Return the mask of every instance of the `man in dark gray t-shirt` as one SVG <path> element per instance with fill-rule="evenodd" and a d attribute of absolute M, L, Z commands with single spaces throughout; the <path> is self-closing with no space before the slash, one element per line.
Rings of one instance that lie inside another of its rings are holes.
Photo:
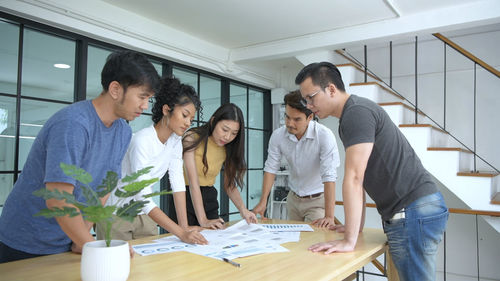
<path fill-rule="evenodd" d="M 339 122 L 339 135 L 345 147 L 363 143 L 373 143 L 372 152 L 368 160 L 364 176 L 363 187 L 375 202 L 383 220 L 388 220 L 410 203 L 423 196 L 437 192 L 436 186 L 429 174 L 424 168 L 414 151 L 404 136 L 392 121 L 384 109 L 370 100 L 350 94 L 345 104 Z"/>
<path fill-rule="evenodd" d="M 301 94 L 307 107 L 321 119 L 331 116 L 339 118 L 339 134 L 345 148 L 345 172 L 342 191 L 345 211 L 345 226 L 335 226 L 330 229 L 345 232 L 344 239 L 318 243 L 309 248 L 314 252 L 325 251 L 325 253 L 353 251 L 359 234 L 363 229 L 365 205 L 364 189 L 375 202 L 383 221 L 384 230 L 388 238 L 390 252 L 401 280 L 435 280 L 435 259 L 438 247 L 443 235 L 448 217 L 448 211 L 443 199 L 431 177 L 404 136 L 392 121 L 383 108 L 368 99 L 346 93 L 339 70 L 332 63 L 324 62 L 311 64 L 303 68 L 296 78 L 296 84 L 300 85 Z"/>

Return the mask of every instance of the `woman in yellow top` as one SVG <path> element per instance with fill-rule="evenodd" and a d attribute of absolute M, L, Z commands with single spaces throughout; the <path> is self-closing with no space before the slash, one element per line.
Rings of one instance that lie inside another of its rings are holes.
<path fill-rule="evenodd" d="M 249 223 L 257 223 L 256 215 L 246 208 L 236 185 L 243 187 L 243 178 L 246 171 L 246 166 L 244 156 L 244 121 L 241 109 L 230 102 L 218 108 L 207 123 L 202 126 L 190 129 L 183 137 L 185 176 L 186 185 L 190 185 L 186 190 L 186 201 L 188 224 L 201 226 L 214 229 L 223 227 L 224 221 L 219 216 L 218 211 L 219 207 L 217 195 L 217 191 L 214 186 L 215 180 L 224 165 L 224 189 L 227 194 L 239 211 L 241 216 Z"/>

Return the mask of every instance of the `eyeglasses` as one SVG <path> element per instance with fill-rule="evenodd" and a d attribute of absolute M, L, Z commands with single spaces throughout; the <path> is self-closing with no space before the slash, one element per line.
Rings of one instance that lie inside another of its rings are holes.
<path fill-rule="evenodd" d="M 306 107 L 309 103 L 309 105 L 313 103 L 313 97 L 318 94 L 321 90 L 319 90 L 315 92 L 309 95 L 308 95 L 300 101 L 303 106 Z"/>

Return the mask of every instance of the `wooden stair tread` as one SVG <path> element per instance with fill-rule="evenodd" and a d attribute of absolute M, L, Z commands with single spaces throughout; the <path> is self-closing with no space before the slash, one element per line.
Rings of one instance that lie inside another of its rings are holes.
<path fill-rule="evenodd" d="M 400 124 L 399 127 L 401 128 L 416 127 L 414 128 L 421 127 L 429 127 L 433 129 L 437 130 L 443 133 L 448 134 L 447 132 L 441 129 L 430 124 Z"/>
<path fill-rule="evenodd" d="M 357 62 L 349 57 L 345 55 L 343 50 L 337 50 L 339 49 L 335 50 L 335 52 L 344 58 L 349 61 L 356 66 L 358 66 L 360 68 L 364 67 Z"/>
<path fill-rule="evenodd" d="M 500 192 L 498 192 L 492 197 L 494 198 L 492 198 L 490 203 L 492 204 L 496 204 L 500 205 Z"/>
<path fill-rule="evenodd" d="M 415 109 L 408 105 L 402 102 L 385 102 L 383 103 L 378 103 L 379 106 L 389 106 L 400 105 L 408 109 L 413 112 L 415 111 Z M 418 110 L 418 112 L 420 115 L 427 116 L 422 111 Z"/>
<path fill-rule="evenodd" d="M 357 86 L 372 85 L 376 85 L 380 87 L 380 88 L 393 95 L 399 99 L 403 100 L 405 99 L 398 94 L 394 92 L 388 88 L 375 81 L 370 81 L 372 82 L 364 82 L 350 83 L 350 86 Z"/>
<path fill-rule="evenodd" d="M 430 151 L 456 151 L 468 153 L 472 153 L 472 152 L 466 149 L 461 148 L 457 147 L 428 147 L 427 150 Z"/>
<path fill-rule="evenodd" d="M 346 63 L 344 64 L 337 64 L 336 66 L 337 68 L 342 67 L 346 67 L 350 66 L 356 68 L 356 69 L 364 74 L 364 70 L 363 67 L 356 63 Z M 382 81 L 379 78 L 368 72 L 367 71 L 367 75 L 374 79 L 378 81 Z"/>
<path fill-rule="evenodd" d="M 459 176 L 463 176 L 480 177 L 494 177 L 498 175 L 498 174 L 491 172 L 458 172 L 457 175 Z"/>
<path fill-rule="evenodd" d="M 339 67 L 345 67 L 350 66 L 358 68 L 360 67 L 356 64 L 352 63 L 345 63 L 343 64 L 338 64 L 334 65 L 338 68 Z"/>

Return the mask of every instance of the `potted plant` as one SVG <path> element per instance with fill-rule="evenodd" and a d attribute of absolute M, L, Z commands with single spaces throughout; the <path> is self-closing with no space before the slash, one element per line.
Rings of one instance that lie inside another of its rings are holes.
<path fill-rule="evenodd" d="M 111 240 L 111 226 L 119 219 L 132 222 L 147 202 L 143 200 L 132 200 L 119 208 L 120 202 L 112 206 L 104 206 L 100 199 L 112 191 L 116 196 L 124 199 L 136 195 L 143 189 L 159 180 L 158 178 L 138 180 L 140 176 L 147 174 L 153 167 L 147 167 L 124 177 L 121 181 L 126 184 L 121 190 L 116 188 L 119 179 L 116 173 L 108 171 L 105 178 L 95 191 L 87 185 L 93 181 L 91 175 L 83 169 L 61 162 L 60 167 L 65 174 L 80 182 L 83 196 L 87 200 L 84 202 L 78 201 L 73 194 L 67 192 L 42 188 L 33 192 L 33 195 L 47 199 L 64 200 L 76 207 L 50 208 L 44 209 L 34 215 L 50 218 L 69 215 L 71 217 L 82 215 L 85 220 L 95 223 L 103 223 L 105 227 L 105 240 L 95 241 L 86 243 L 82 250 L 81 275 L 83 280 L 126 280 L 129 274 L 130 262 L 129 247 L 127 242 L 118 240 Z M 148 194 L 144 198 L 171 193 L 167 191 L 161 191 Z"/>

